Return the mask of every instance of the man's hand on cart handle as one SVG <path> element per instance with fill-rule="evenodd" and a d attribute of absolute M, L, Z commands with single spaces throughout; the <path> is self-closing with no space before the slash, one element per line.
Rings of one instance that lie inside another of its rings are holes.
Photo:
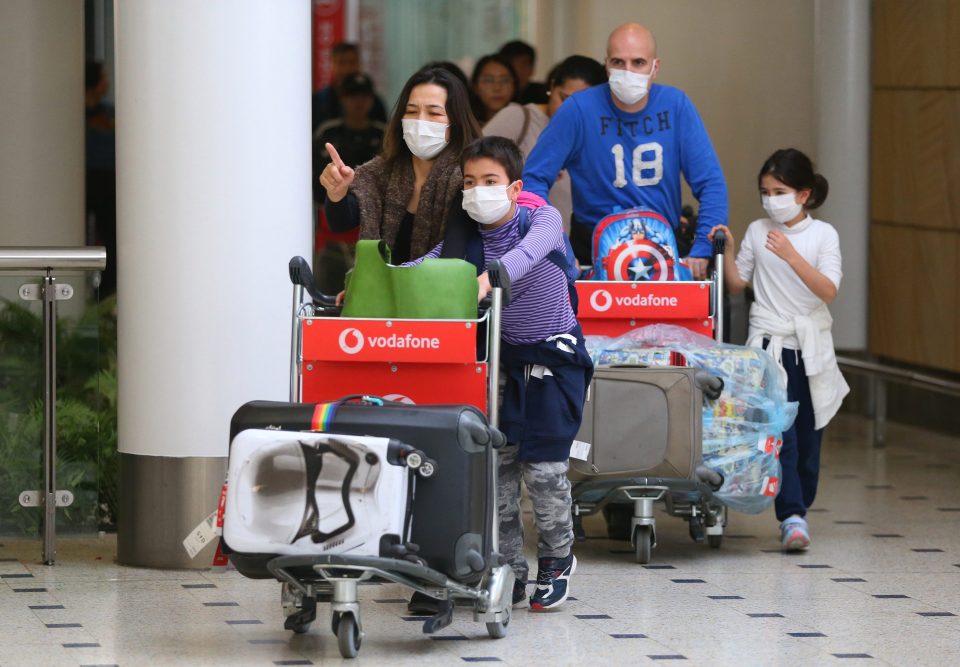
<path fill-rule="evenodd" d="M 344 163 L 334 146 L 330 143 L 326 143 L 325 148 L 333 161 L 325 167 L 319 178 L 321 185 L 325 188 L 328 199 L 332 202 L 339 202 L 345 197 L 355 176 L 355 171 Z"/>
<path fill-rule="evenodd" d="M 478 283 L 478 303 L 482 301 L 490 293 L 492 289 L 489 278 L 489 274 L 486 271 L 477 277 Z"/>
<path fill-rule="evenodd" d="M 706 279 L 707 269 L 709 261 L 707 258 L 687 257 L 685 261 L 687 265 L 692 271 L 694 280 L 702 281 Z"/>

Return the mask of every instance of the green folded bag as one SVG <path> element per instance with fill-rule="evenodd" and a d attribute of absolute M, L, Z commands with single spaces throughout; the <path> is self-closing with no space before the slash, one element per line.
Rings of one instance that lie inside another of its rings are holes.
<path fill-rule="evenodd" d="M 475 319 L 477 315 L 478 284 L 475 265 L 459 259 L 427 259 L 414 267 L 389 266 L 390 250 L 384 241 L 362 240 L 357 243 L 355 267 L 347 274 L 342 317 L 414 319 Z"/>

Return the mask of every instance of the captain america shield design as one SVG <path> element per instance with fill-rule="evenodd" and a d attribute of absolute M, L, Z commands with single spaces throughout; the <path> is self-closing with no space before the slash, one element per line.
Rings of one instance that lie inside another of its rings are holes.
<path fill-rule="evenodd" d="M 612 249 L 608 261 L 608 273 L 613 280 L 626 281 L 658 281 L 674 279 L 673 260 L 667 255 L 662 246 L 647 240 L 635 240 Z"/>

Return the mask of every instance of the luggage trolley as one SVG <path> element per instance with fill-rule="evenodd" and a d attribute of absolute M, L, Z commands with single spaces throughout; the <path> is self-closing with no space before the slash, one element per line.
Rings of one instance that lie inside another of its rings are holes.
<path fill-rule="evenodd" d="M 656 543 L 655 503 L 662 501 L 667 515 L 683 517 L 688 521 L 691 538 L 716 548 L 720 546 L 727 519 L 725 506 L 713 498 L 713 492 L 722 486 L 723 476 L 701 464 L 691 479 L 646 476 L 575 482 L 572 493 L 575 530 L 579 539 L 585 539 L 581 517 L 602 511 L 608 523 L 608 534 L 613 539 L 630 539 L 638 563 L 648 563 Z M 665 323 L 680 326 L 722 341 L 723 321 L 723 269 L 725 238 L 722 232 L 717 232 L 713 245 L 714 269 L 707 281 L 576 281 L 579 300 L 578 317 L 585 335 L 618 336 L 647 325 Z M 722 380 L 706 374 L 697 376 L 697 384 L 707 398 L 717 398 L 722 387 Z M 687 365 L 681 355 L 673 353 L 673 365 Z M 633 511 L 627 524 L 625 512 L 617 512 L 617 507 L 625 510 L 632 506 Z"/>
<path fill-rule="evenodd" d="M 281 601 L 286 619 L 285 628 L 298 633 L 306 632 L 316 615 L 316 602 L 331 603 L 331 626 L 343 657 L 356 657 L 363 635 L 357 585 L 373 579 L 398 583 L 442 601 L 440 613 L 425 620 L 424 633 L 432 633 L 450 624 L 456 600 L 473 606 L 474 620 L 485 623 L 490 638 L 504 638 L 511 618 L 514 575 L 510 567 L 500 562 L 496 524 L 496 449 L 506 443 L 496 429 L 501 307 L 510 300 L 509 277 L 498 261 L 491 264 L 490 273 L 494 289 L 481 308 L 484 312 L 474 320 L 424 320 L 341 318 L 333 298 L 316 292 L 310 267 L 302 257 L 292 258 L 288 268 L 294 287 L 292 327 L 290 402 L 318 402 L 354 393 L 374 402 L 381 400 L 413 404 L 462 404 L 474 406 L 486 414 L 496 436 L 489 449 L 488 518 L 492 553 L 485 554 L 485 569 L 475 586 L 458 581 L 413 555 L 404 559 L 344 554 L 276 557 L 266 563 L 266 570 L 282 583 Z M 431 460 L 418 470 L 422 477 L 434 474 Z"/>

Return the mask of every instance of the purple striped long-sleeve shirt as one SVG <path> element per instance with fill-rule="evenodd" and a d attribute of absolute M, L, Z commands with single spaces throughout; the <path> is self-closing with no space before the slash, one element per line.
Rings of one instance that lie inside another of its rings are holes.
<path fill-rule="evenodd" d="M 530 224 L 526 236 L 521 238 L 519 232 L 519 206 L 508 222 L 493 230 L 480 229 L 486 264 L 495 259 L 501 259 L 511 280 L 512 301 L 502 312 L 502 338 L 511 344 L 529 344 L 541 342 L 550 336 L 570 331 L 577 323 L 570 304 L 566 277 L 563 271 L 546 257 L 554 249 L 565 251 L 560 213 L 554 207 L 547 205 L 528 210 Z M 442 242 L 422 258 L 404 265 L 414 265 L 425 259 L 439 257 L 443 246 Z"/>

